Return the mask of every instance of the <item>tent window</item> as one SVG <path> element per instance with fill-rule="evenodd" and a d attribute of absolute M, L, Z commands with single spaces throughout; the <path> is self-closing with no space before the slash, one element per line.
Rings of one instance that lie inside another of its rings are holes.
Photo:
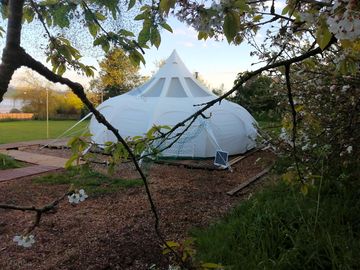
<path fill-rule="evenodd" d="M 193 97 L 201 97 L 210 96 L 210 94 L 208 93 L 195 83 L 192 78 L 188 77 L 186 77 L 185 80 L 190 91 Z"/>
<path fill-rule="evenodd" d="M 151 78 L 151 79 L 142 85 L 128 92 L 129 95 L 134 95 L 132 96 L 140 95 L 145 89 L 146 91 L 147 86 L 155 79 L 153 78 Z"/>
<path fill-rule="evenodd" d="M 172 78 L 170 84 L 168 92 L 167 91 L 166 97 L 178 97 L 182 98 L 183 97 L 187 97 L 187 96 L 183 87 L 180 82 L 179 78 Z"/>
<path fill-rule="evenodd" d="M 164 85 L 165 79 L 166 78 L 160 78 L 147 92 L 142 95 L 145 97 L 158 97 L 160 96 Z"/>

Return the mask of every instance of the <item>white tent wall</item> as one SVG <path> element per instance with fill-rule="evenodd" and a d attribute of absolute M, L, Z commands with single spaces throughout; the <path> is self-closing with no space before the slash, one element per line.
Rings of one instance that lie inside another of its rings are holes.
<path fill-rule="evenodd" d="M 199 107 L 194 105 L 205 103 L 217 97 L 198 82 L 187 69 L 175 51 L 174 51 L 165 64 L 147 83 L 125 94 L 105 100 L 98 108 L 109 121 L 113 125 L 118 129 L 120 134 L 124 137 L 142 136 L 154 125 L 164 125 L 173 126 L 193 114 Z M 234 154 L 244 153 L 254 147 L 257 132 L 254 126 L 255 120 L 244 108 L 237 104 L 224 100 L 220 104 L 216 104 L 203 113 L 208 119 L 200 116 L 193 125 L 173 147 L 164 151 L 162 155 L 173 157 L 177 156 L 198 158 L 214 156 L 217 149 Z M 93 135 L 92 140 L 99 145 L 103 144 L 107 141 L 116 141 L 115 136 L 93 117 L 90 123 L 90 131 Z"/>

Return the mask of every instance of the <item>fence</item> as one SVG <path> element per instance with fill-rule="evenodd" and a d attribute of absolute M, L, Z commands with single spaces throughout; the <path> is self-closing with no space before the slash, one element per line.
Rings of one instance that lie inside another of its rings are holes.
<path fill-rule="evenodd" d="M 33 118 L 34 114 L 32 113 L 0 113 L 0 120 L 11 119 L 16 119 L 29 120 Z"/>

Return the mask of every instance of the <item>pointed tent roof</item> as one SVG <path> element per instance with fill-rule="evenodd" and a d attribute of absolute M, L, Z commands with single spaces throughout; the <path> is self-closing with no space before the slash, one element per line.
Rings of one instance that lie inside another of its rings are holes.
<path fill-rule="evenodd" d="M 181 98 L 185 98 L 210 97 L 214 95 L 196 80 L 187 68 L 175 50 L 174 50 L 165 63 L 149 81 L 143 85 L 127 93 L 127 94 L 135 96 L 148 97 Z"/>

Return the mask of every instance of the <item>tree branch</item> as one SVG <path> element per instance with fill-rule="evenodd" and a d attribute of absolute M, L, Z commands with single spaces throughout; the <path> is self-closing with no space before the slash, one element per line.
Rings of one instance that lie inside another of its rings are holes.
<path fill-rule="evenodd" d="M 42 215 L 43 214 L 52 210 L 55 209 L 58 204 L 68 195 L 72 194 L 74 192 L 66 192 L 60 197 L 49 204 L 46 205 L 40 208 L 36 208 L 35 206 L 22 206 L 6 204 L 0 204 L 0 209 L 14 210 L 21 211 L 27 211 L 34 212 L 36 213 L 34 222 L 31 227 L 28 228 L 27 233 L 27 234 L 34 230 L 40 223 Z"/>
<path fill-rule="evenodd" d="M 297 132 L 297 115 L 295 105 L 293 98 L 290 79 L 290 64 L 286 64 L 285 67 L 285 74 L 287 90 L 289 104 L 290 104 L 292 116 L 292 146 L 296 169 L 300 180 L 302 181 L 300 182 L 304 182 L 301 171 L 299 165 L 299 163 L 297 155 L 296 136 Z"/>

